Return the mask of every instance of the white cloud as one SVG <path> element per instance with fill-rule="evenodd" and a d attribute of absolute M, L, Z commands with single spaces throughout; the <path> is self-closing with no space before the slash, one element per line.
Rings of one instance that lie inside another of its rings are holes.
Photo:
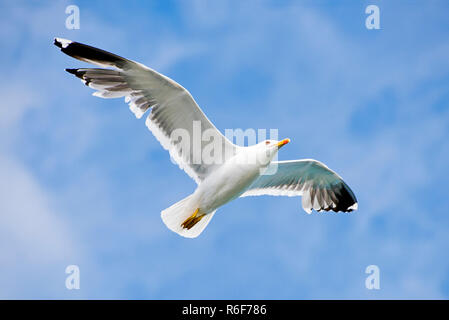
<path fill-rule="evenodd" d="M 19 158 L 15 156 L 12 150 L 17 149 L 17 143 L 21 143 L 18 137 L 19 125 L 27 111 L 34 107 L 39 95 L 21 84 L 11 85 L 4 86 L 0 93 L 4 103 L 0 113 L 0 131 L 1 135 L 0 146 L 0 193 L 1 197 L 0 206 L 0 263 L 2 267 L 0 275 L 0 294 L 1 298 L 56 297 L 61 292 L 64 284 L 64 264 L 74 260 L 81 264 L 83 254 L 79 246 L 74 243 L 72 231 L 64 220 L 63 214 L 54 210 L 50 195 L 27 167 Z M 60 283 L 52 281 L 60 277 Z"/>

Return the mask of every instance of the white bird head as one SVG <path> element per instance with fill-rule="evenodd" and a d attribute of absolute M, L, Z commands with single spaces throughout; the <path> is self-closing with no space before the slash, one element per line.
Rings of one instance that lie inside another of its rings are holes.
<path fill-rule="evenodd" d="M 275 140 L 266 140 L 261 142 L 254 146 L 254 147 L 257 151 L 257 158 L 259 162 L 260 163 L 264 165 L 268 165 L 281 147 L 285 145 L 291 141 L 287 138 L 279 141 Z"/>

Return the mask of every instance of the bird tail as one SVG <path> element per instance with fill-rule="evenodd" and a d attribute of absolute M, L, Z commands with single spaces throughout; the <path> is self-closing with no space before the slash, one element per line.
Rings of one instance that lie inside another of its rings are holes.
<path fill-rule="evenodd" d="M 214 211 L 205 215 L 200 219 L 192 226 L 188 226 L 191 228 L 185 228 L 185 222 L 194 214 L 197 209 L 197 204 L 191 200 L 193 195 L 191 195 L 178 202 L 166 209 L 161 212 L 161 217 L 164 223 L 169 229 L 178 234 L 184 237 L 189 238 L 195 238 L 199 236 L 209 223 L 216 211 Z"/>

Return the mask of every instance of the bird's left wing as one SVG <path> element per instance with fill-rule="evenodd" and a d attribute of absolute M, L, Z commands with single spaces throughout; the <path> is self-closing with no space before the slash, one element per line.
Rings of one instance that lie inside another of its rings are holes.
<path fill-rule="evenodd" d="M 272 162 L 271 166 L 275 171 L 273 175 L 267 174 L 259 176 L 242 195 L 242 197 L 248 196 L 267 195 L 302 196 L 302 206 L 307 213 L 311 213 L 312 209 L 319 211 L 325 210 L 326 211 L 332 210 L 336 212 L 342 211 L 349 212 L 357 209 L 358 206 L 356 197 L 352 191 L 339 175 L 320 162 L 315 160 L 303 159 L 305 160 L 299 160 Z"/>
<path fill-rule="evenodd" d="M 61 38 L 56 38 L 54 44 L 60 48 L 62 52 L 77 59 L 103 67 L 109 67 L 114 69 L 89 68 L 71 69 L 65 69 L 79 78 L 88 86 L 97 90 L 93 95 L 104 98 L 113 98 L 124 97 L 130 108 L 137 118 L 141 118 L 145 112 L 150 111 L 146 121 L 146 125 L 181 168 L 198 183 L 205 179 L 212 171 L 234 155 L 239 147 L 235 145 L 223 136 L 205 115 L 187 90 L 171 79 L 139 63 L 97 48 Z M 206 161 L 202 151 L 207 151 L 209 156 Z M 212 147 L 205 150 L 208 145 Z"/>

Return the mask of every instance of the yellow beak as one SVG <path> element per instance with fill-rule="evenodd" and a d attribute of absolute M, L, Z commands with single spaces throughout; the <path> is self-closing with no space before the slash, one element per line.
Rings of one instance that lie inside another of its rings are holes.
<path fill-rule="evenodd" d="M 278 147 L 279 148 L 290 142 L 290 139 L 288 138 L 280 141 L 279 141 L 277 145 Z"/>

